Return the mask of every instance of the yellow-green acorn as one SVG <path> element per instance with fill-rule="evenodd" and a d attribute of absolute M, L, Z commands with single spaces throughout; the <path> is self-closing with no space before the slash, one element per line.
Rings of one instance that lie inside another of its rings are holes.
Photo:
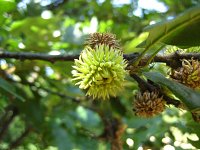
<path fill-rule="evenodd" d="M 163 96 L 159 96 L 159 92 L 154 91 L 152 92 L 146 91 L 143 93 L 137 93 L 135 97 L 133 110 L 134 110 L 136 116 L 138 116 L 146 118 L 152 117 L 159 114 L 164 111 L 165 107 L 165 102 L 162 97 Z"/>
<path fill-rule="evenodd" d="M 73 76 L 73 80 L 76 81 L 76 85 L 79 85 L 79 88 L 82 89 L 86 90 L 86 95 L 91 96 L 95 99 L 95 98 L 100 99 L 109 99 L 110 96 L 116 96 L 123 88 L 123 84 L 125 76 L 127 73 L 125 69 L 127 65 L 126 61 L 123 58 L 123 56 L 122 52 L 106 45 L 96 45 L 95 49 L 90 47 L 91 46 L 86 46 L 84 50 L 80 53 L 79 59 L 75 59 L 75 64 L 73 67 L 75 70 L 72 71 Z"/>
<path fill-rule="evenodd" d="M 192 59 L 190 60 L 183 59 L 182 62 L 182 66 L 176 69 L 172 69 L 171 74 L 170 76 L 177 81 L 190 87 L 196 89 L 196 88 L 200 88 L 200 62 L 197 60 Z"/>

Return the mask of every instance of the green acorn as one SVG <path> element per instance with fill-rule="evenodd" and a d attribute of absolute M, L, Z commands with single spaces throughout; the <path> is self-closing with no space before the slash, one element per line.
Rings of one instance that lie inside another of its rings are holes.
<path fill-rule="evenodd" d="M 133 103 L 134 107 L 133 109 L 134 111 L 136 116 L 140 116 L 146 118 L 152 117 L 159 114 L 164 111 L 165 107 L 165 102 L 162 97 L 163 96 L 159 96 L 159 92 L 155 91 L 153 92 L 145 91 L 144 93 L 140 93 L 140 92 L 136 94 L 134 104 Z"/>
<path fill-rule="evenodd" d="M 79 57 L 79 59 L 75 59 L 75 65 L 72 67 L 76 70 L 73 70 L 72 72 L 74 79 L 72 80 L 76 81 L 76 85 L 79 85 L 79 88 L 87 91 L 86 95 L 91 96 L 95 99 L 95 98 L 102 99 L 109 99 L 110 96 L 116 96 L 123 88 L 123 84 L 125 76 L 128 73 L 125 69 L 127 65 L 126 61 L 123 59 L 123 55 L 122 52 L 106 45 L 97 45 L 94 49 L 88 46 L 82 51 Z"/>
<path fill-rule="evenodd" d="M 189 60 L 183 59 L 182 62 L 182 66 L 176 69 L 172 69 L 170 77 L 183 84 L 189 87 L 196 89 L 196 88 L 200 88 L 200 62 L 197 60 L 192 60 L 194 59 Z"/>

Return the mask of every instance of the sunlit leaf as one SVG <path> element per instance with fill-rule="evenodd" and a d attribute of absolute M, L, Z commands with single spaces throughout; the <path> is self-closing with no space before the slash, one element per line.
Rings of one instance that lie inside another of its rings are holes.
<path fill-rule="evenodd" d="M 184 12 L 173 20 L 166 21 L 147 27 L 145 31 L 150 33 L 146 41 L 145 42 L 145 47 L 150 47 L 150 46 L 159 42 L 163 42 L 167 44 L 181 46 L 196 46 L 200 45 L 200 27 L 199 29 L 200 23 L 200 6 L 199 6 L 192 8 Z"/>
<path fill-rule="evenodd" d="M 16 6 L 15 0 L 0 0 L 0 14 L 4 12 L 8 12 L 13 10 L 17 7 Z"/>
<path fill-rule="evenodd" d="M 149 32 L 149 35 L 147 39 L 138 46 L 140 47 L 144 47 L 144 49 L 141 54 L 140 56 L 135 63 L 137 64 L 141 59 L 144 54 L 154 47 L 155 47 L 156 44 L 166 43 L 167 44 L 175 45 L 183 47 L 193 46 L 197 46 L 200 45 L 200 34 L 198 34 L 200 31 L 199 27 L 200 25 L 200 6 L 196 6 L 196 7 L 190 9 L 184 12 L 173 20 L 166 21 L 150 26 L 146 28 L 145 32 Z M 159 48 L 154 50 L 158 53 L 159 52 Z M 154 56 L 153 54 L 152 57 Z"/>

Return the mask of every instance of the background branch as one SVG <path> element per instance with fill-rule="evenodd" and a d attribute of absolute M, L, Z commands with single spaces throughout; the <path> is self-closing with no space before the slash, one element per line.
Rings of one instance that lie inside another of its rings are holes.
<path fill-rule="evenodd" d="M 40 60 L 52 62 L 52 63 L 56 61 L 73 61 L 74 59 L 78 59 L 79 55 L 79 54 L 70 55 L 70 54 L 51 55 L 50 54 L 40 53 L 21 52 L 15 52 L 1 51 L 0 54 L 0 58 L 5 58 L 3 59 L 10 58 L 22 60 Z M 191 58 L 195 59 L 200 60 L 200 53 L 180 53 L 176 52 L 171 54 L 165 55 L 156 55 L 152 61 L 153 62 L 160 62 L 165 63 L 169 66 L 173 68 L 176 68 L 180 66 L 181 64 L 181 59 L 191 59 Z M 123 55 L 125 60 L 127 60 L 129 64 L 132 64 L 136 59 L 139 55 L 138 53 L 133 53 L 129 54 L 125 54 Z M 145 66 L 150 58 L 152 56 L 146 55 L 141 60 L 139 64 L 141 66 Z"/>
<path fill-rule="evenodd" d="M 78 55 L 71 55 L 67 54 L 53 55 L 42 53 L 38 53 L 22 52 L 13 52 L 3 51 L 1 52 L 0 53 L 0 58 L 12 58 L 22 60 L 41 60 L 53 62 L 58 61 L 72 61 L 80 56 Z"/>

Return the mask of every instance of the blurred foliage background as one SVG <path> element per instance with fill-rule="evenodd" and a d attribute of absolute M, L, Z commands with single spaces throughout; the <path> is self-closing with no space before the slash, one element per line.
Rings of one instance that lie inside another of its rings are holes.
<path fill-rule="evenodd" d="M 114 149 L 117 144 L 122 143 L 123 149 L 135 149 L 142 150 L 148 149 L 157 150 L 162 149 L 167 150 L 196 149 L 200 148 L 200 125 L 194 122 L 190 113 L 178 109 L 172 106 L 160 115 L 150 119 L 144 119 L 135 116 L 132 110 L 132 104 L 134 97 L 134 93 L 138 90 L 137 83 L 128 76 L 127 79 L 124 92 L 120 93 L 119 97 L 106 101 L 91 100 L 85 96 L 84 92 L 71 82 L 71 73 L 73 62 L 67 61 L 57 61 L 53 63 L 49 62 L 36 60 L 32 61 L 27 60 L 23 61 L 12 59 L 0 59 L 0 149 L 33 150 L 93 150 L 97 149 L 101 150 Z M 146 38 L 146 34 L 142 33 L 144 27 L 165 20 L 171 19 L 187 9 L 198 4 L 199 0 L 102 0 L 0 0 L 0 51 L 46 53 L 51 55 L 66 54 L 79 54 L 83 47 L 84 41 L 90 33 L 99 32 L 109 32 L 114 33 L 121 42 L 123 48 L 126 53 L 136 52 L 135 47 Z M 160 64 L 153 68 L 161 72 L 166 72 L 167 68 Z"/>

